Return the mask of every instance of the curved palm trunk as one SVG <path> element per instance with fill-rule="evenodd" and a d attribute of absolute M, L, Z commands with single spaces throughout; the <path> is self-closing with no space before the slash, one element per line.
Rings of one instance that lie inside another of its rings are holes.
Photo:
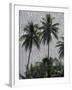
<path fill-rule="evenodd" d="M 26 78 L 29 78 L 28 69 L 29 71 L 29 65 L 31 52 L 31 48 L 29 51 L 29 53 L 28 62 L 26 68 Z"/>

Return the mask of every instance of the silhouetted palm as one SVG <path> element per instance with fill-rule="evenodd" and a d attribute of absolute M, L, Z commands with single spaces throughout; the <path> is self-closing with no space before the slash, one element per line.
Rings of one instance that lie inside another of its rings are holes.
<path fill-rule="evenodd" d="M 59 23 L 53 23 L 53 19 L 55 18 L 52 18 L 50 14 L 47 14 L 45 18 L 42 18 L 41 24 L 42 22 L 42 27 L 38 28 L 42 30 L 42 40 L 44 44 L 47 43 L 48 45 L 48 60 L 49 58 L 49 43 L 51 42 L 52 38 L 52 33 L 57 40 L 58 38 L 57 34 L 58 32 L 59 27 L 58 29 L 58 27 Z"/>
<path fill-rule="evenodd" d="M 64 37 L 62 37 L 62 41 L 58 41 L 56 47 L 59 47 L 59 53 L 58 51 L 59 55 L 59 58 L 63 58 L 64 56 Z"/>
<path fill-rule="evenodd" d="M 37 31 L 38 27 L 38 25 L 37 24 L 33 24 L 33 22 L 29 22 L 31 23 L 27 23 L 29 24 L 25 26 L 27 27 L 24 28 L 24 33 L 21 37 L 21 38 L 19 39 L 23 41 L 22 46 L 22 47 L 25 46 L 25 49 L 26 51 L 29 50 L 29 54 L 28 61 L 27 65 L 26 70 L 27 71 L 29 67 L 30 57 L 32 49 L 33 44 L 39 49 L 40 48 L 39 45 L 39 36 Z"/>

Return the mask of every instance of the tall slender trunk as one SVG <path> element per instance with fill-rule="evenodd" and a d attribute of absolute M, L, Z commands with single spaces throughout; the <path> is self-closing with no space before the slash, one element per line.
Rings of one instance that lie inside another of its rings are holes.
<path fill-rule="evenodd" d="M 48 75 L 46 76 L 50 77 L 50 72 L 49 68 L 50 69 L 48 64 L 48 74 L 47 72 Z M 48 44 L 48 61 L 49 59 L 49 42 Z"/>
<path fill-rule="evenodd" d="M 27 66 L 26 70 L 28 71 L 29 67 L 30 58 L 31 52 L 31 48 L 29 51 L 29 54 Z"/>
<path fill-rule="evenodd" d="M 49 58 L 49 42 L 48 44 L 48 60 Z"/>

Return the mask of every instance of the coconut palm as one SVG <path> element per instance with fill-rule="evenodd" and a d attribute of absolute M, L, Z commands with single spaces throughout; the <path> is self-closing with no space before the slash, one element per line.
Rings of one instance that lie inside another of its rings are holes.
<path fill-rule="evenodd" d="M 27 24 L 26 27 L 24 29 L 24 33 L 20 38 L 21 41 L 23 41 L 22 46 L 23 47 L 24 46 L 26 51 L 29 50 L 28 62 L 27 65 L 26 70 L 27 72 L 29 67 L 30 57 L 31 53 L 33 44 L 39 49 L 40 48 L 39 43 L 39 36 L 37 31 L 38 27 L 38 25 L 37 24 L 33 24 L 32 20 L 29 24 L 28 22 L 28 26 Z"/>
<path fill-rule="evenodd" d="M 44 44 L 47 43 L 48 47 L 48 60 L 49 58 L 49 45 L 52 39 L 52 33 L 57 40 L 58 38 L 57 34 L 58 32 L 59 27 L 58 29 L 58 27 L 59 23 L 53 23 L 53 19 L 55 18 L 52 18 L 50 14 L 47 14 L 44 19 L 43 17 L 41 22 L 42 24 L 42 25 L 39 29 L 43 30 L 42 31 L 42 40 Z"/>
<path fill-rule="evenodd" d="M 64 56 L 64 37 L 62 37 L 62 41 L 58 41 L 56 47 L 59 47 L 59 53 L 58 51 L 59 55 L 59 58 L 63 58 Z"/>

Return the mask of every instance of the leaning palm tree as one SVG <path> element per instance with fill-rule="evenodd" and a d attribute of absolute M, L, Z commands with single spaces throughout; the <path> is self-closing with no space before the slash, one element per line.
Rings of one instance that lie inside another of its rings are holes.
<path fill-rule="evenodd" d="M 33 44 L 39 49 L 40 48 L 39 43 L 39 37 L 38 32 L 37 28 L 38 30 L 38 25 L 37 24 L 33 24 L 32 20 L 29 24 L 28 22 L 28 26 L 27 24 L 26 27 L 24 29 L 24 33 L 20 38 L 21 41 L 23 41 L 22 46 L 23 47 L 24 46 L 26 51 L 29 50 L 28 63 L 27 62 L 26 73 L 28 71 L 29 67 L 30 57 L 32 49 Z"/>
<path fill-rule="evenodd" d="M 57 40 L 58 38 L 57 34 L 58 32 L 59 27 L 58 29 L 58 27 L 59 23 L 53 23 L 53 19 L 55 18 L 52 18 L 50 14 L 47 14 L 45 18 L 42 18 L 42 22 L 41 20 L 42 25 L 39 29 L 43 30 L 42 31 L 42 40 L 44 44 L 47 43 L 48 47 L 48 60 L 49 58 L 49 45 L 52 39 L 52 33 Z"/>
<path fill-rule="evenodd" d="M 59 55 L 59 58 L 63 58 L 64 56 L 64 37 L 62 37 L 62 41 L 58 41 L 56 47 L 59 47 L 59 53 L 58 51 Z"/>

